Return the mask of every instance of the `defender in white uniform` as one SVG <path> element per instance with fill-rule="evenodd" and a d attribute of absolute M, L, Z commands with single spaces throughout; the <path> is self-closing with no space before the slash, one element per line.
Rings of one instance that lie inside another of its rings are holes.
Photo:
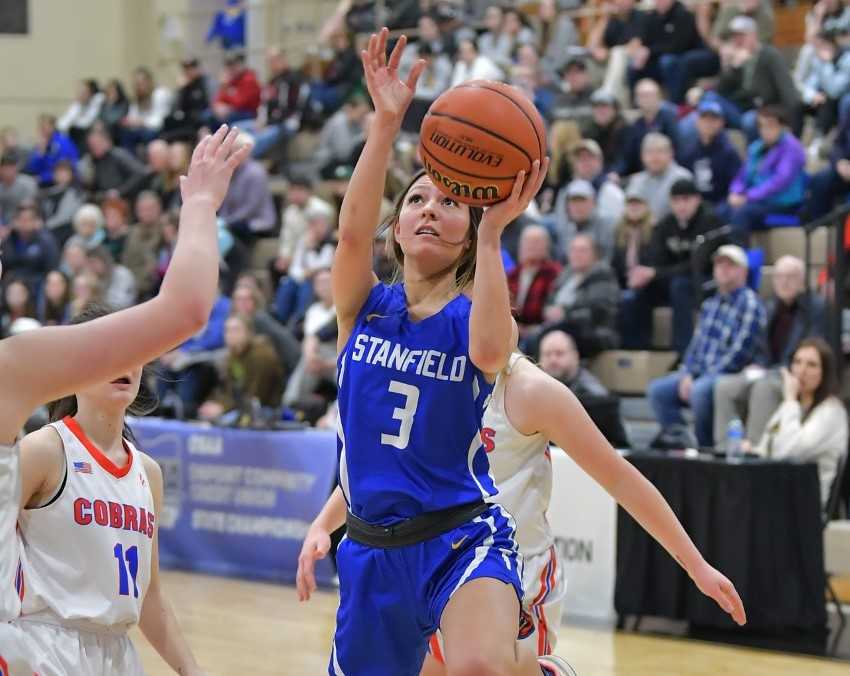
<path fill-rule="evenodd" d="M 0 666 L 12 676 L 32 676 L 37 666 L 26 655 L 26 640 L 7 622 L 19 613 L 19 585 L 26 591 L 27 579 L 19 575 L 17 543 L 14 533 L 18 515 L 20 482 L 17 451 L 12 446 L 34 408 L 81 387 L 107 379 L 140 363 L 150 361 L 197 333 L 205 324 L 216 295 L 219 258 L 215 212 L 226 194 L 233 171 L 250 152 L 250 146 L 236 146 L 238 131 L 222 126 L 215 135 L 203 139 L 194 150 L 187 177 L 181 177 L 182 207 L 180 221 L 180 238 L 158 298 L 100 320 L 91 326 L 64 326 L 35 330 L 0 341 Z M 31 226 L 41 218 L 36 206 L 25 202 L 18 206 L 14 219 Z"/>
<path fill-rule="evenodd" d="M 38 647 L 47 674 L 49 665 L 58 674 L 144 674 L 126 630 L 139 622 L 150 579 L 156 509 L 141 454 L 125 439 L 126 463 L 118 467 L 88 439 L 73 417 L 50 425 L 53 431 L 41 430 L 41 434 L 57 434 L 64 450 L 64 478 L 57 494 L 43 506 L 21 510 L 19 519 L 22 556 L 28 580 L 21 616 L 16 623 Z"/>

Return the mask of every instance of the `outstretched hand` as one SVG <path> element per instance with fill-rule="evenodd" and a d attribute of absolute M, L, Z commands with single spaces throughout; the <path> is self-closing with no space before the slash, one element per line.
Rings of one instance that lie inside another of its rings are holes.
<path fill-rule="evenodd" d="M 407 37 L 402 34 L 387 61 L 386 53 L 389 30 L 385 27 L 377 34 L 371 35 L 366 49 L 360 52 L 368 91 L 375 107 L 376 115 L 386 120 L 393 119 L 400 124 L 415 92 L 417 82 L 426 65 L 424 60 L 417 60 L 405 82 L 400 79 L 398 72 L 401 56 L 407 42 Z"/>
<path fill-rule="evenodd" d="M 532 199 L 537 195 L 547 175 L 550 161 L 548 157 L 541 162 L 535 159 L 529 174 L 521 170 L 517 175 L 511 193 L 506 199 L 487 208 L 484 213 L 479 231 L 494 230 L 499 237 L 507 225 L 524 213 Z"/>
<path fill-rule="evenodd" d="M 195 148 L 186 176 L 180 176 L 181 195 L 184 203 L 197 199 L 205 199 L 210 201 L 216 210 L 220 207 L 227 193 L 233 172 L 251 151 L 251 144 L 246 144 L 236 149 L 235 143 L 240 131 L 236 128 L 228 129 L 227 125 L 222 125 L 214 134 L 204 137 Z"/>
<path fill-rule="evenodd" d="M 731 581 L 707 563 L 703 563 L 700 569 L 691 574 L 691 578 L 702 593 L 715 600 L 722 610 L 728 613 L 738 625 L 743 626 L 746 622 L 746 613 L 741 599 Z"/>

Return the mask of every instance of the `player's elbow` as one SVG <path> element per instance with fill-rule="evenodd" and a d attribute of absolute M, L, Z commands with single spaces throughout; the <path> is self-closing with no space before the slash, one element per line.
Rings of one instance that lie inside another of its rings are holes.
<path fill-rule="evenodd" d="M 510 344 L 498 341 L 479 340 L 471 342 L 469 351 L 471 362 L 484 373 L 494 374 L 500 372 L 507 363 L 510 355 Z"/>

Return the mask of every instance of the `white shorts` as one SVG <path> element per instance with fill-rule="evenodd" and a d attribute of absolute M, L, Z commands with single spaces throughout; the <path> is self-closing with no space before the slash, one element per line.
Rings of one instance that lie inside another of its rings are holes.
<path fill-rule="evenodd" d="M 25 634 L 33 651 L 39 676 L 118 676 L 144 676 L 144 671 L 135 648 L 126 633 L 116 634 L 81 631 L 54 624 L 24 620 L 12 623 Z"/>
<path fill-rule="evenodd" d="M 31 643 L 23 632 L 18 628 L 9 623 L 0 623 L 0 676 L 33 676 L 37 671 L 37 665 L 34 658 L 35 652 Z"/>
<path fill-rule="evenodd" d="M 11 448 L 0 446 L 0 622 L 8 622 L 19 615 L 23 581 L 21 575 L 16 527 L 19 507 L 20 491 L 19 457 L 17 447 Z"/>
<path fill-rule="evenodd" d="M 537 555 L 523 557 L 523 588 L 524 592 L 522 609 L 523 623 L 531 623 L 534 628 L 520 626 L 519 644 L 521 649 L 533 650 L 537 657 L 553 653 L 557 640 L 557 633 L 561 623 L 564 602 L 566 597 L 566 582 L 563 575 L 563 569 L 555 545 Z M 444 663 L 444 651 L 441 633 L 438 629 L 429 641 L 429 652 L 437 661 Z"/>

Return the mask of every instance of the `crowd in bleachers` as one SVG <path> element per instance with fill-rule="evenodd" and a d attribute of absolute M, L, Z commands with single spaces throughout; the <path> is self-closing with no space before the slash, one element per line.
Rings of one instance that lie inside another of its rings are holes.
<path fill-rule="evenodd" d="M 825 318 L 838 299 L 818 289 L 806 294 L 804 263 L 795 256 L 774 263 L 774 293 L 757 293 L 759 258 L 751 247 L 751 233 L 772 225 L 794 226 L 825 213 L 850 195 L 850 1 L 818 0 L 806 19 L 805 43 L 797 54 L 774 47 L 774 6 L 765 0 L 614 2 L 600 5 L 569 0 L 498 5 L 474 0 L 406 0 L 391 4 L 385 23 L 412 34 L 401 60 L 402 72 L 422 58 L 427 64 L 395 150 L 386 190 L 387 212 L 404 180 L 417 168 L 417 132 L 430 103 L 450 86 L 478 77 L 507 81 L 529 94 L 547 124 L 552 162 L 545 186 L 529 210 L 504 232 L 504 256 L 523 348 L 536 357 L 546 333 L 562 329 L 585 361 L 611 348 L 653 349 L 653 307 L 672 307 L 672 348 L 679 354 L 679 369 L 652 384 L 648 394 L 663 429 L 656 443 L 679 443 L 682 406 L 693 409 L 697 444 L 722 445 L 728 421 L 746 417 L 746 439 L 753 448 L 764 448 L 766 430 L 805 436 L 825 398 L 807 391 L 798 372 L 794 393 L 777 368 L 791 365 L 797 344 L 808 336 L 825 336 Z M 160 360 L 160 413 L 236 424 L 291 417 L 325 425 L 335 394 L 335 319 L 327 272 L 333 259 L 338 206 L 372 120 L 357 53 L 358 34 L 375 26 L 375 3 L 342 1 L 301 64 L 293 64 L 283 48 L 267 50 L 264 83 L 239 51 L 226 53 L 221 74 L 206 73 L 196 58 L 185 58 L 176 88 L 165 87 L 143 66 L 134 71 L 128 92 L 121 80 L 81 80 L 75 98 L 60 116 L 41 115 L 30 129 L 3 129 L 0 138 L 0 236 L 5 271 L 0 326 L 3 337 L 39 324 L 63 323 L 93 298 L 121 308 L 157 293 L 178 235 L 179 181 L 198 135 L 224 122 L 240 127 L 254 157 L 238 169 L 219 215 L 222 292 L 205 331 Z M 393 276 L 380 231 L 376 232 L 375 263 L 383 280 Z M 817 348 L 825 382 L 828 355 Z"/>

